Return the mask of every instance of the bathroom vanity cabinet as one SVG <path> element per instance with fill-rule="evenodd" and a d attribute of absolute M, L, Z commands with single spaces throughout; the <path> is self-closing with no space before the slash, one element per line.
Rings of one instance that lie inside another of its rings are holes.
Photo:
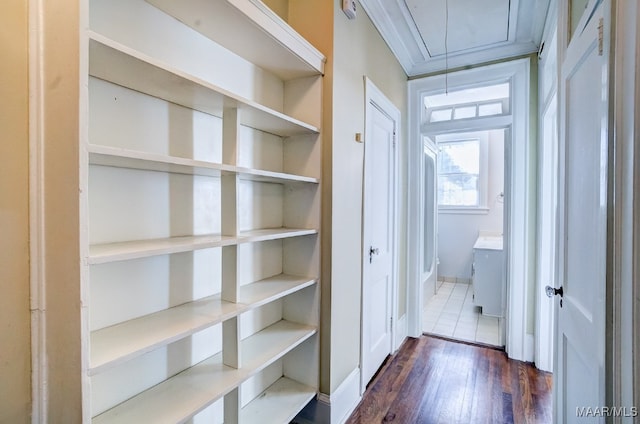
<path fill-rule="evenodd" d="M 505 283 L 504 272 L 504 257 L 502 236 L 480 236 L 474 245 L 473 252 L 472 277 L 472 283 L 474 298 L 474 304 L 481 307 L 483 315 L 502 317 L 504 313 Z"/>

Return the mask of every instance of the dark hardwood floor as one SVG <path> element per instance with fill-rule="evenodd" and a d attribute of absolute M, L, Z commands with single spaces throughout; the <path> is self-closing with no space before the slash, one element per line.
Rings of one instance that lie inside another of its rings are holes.
<path fill-rule="evenodd" d="M 537 370 L 532 364 L 509 360 L 503 351 L 455 342 L 428 336 L 417 339 L 408 339 L 396 355 L 389 359 L 368 387 L 362 400 L 346 424 L 409 423 L 550 423 L 552 417 L 551 374 Z"/>

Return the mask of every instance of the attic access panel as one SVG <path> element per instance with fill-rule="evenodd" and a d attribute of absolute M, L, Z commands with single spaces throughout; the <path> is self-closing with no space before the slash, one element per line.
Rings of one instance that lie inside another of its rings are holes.
<path fill-rule="evenodd" d="M 448 0 L 448 29 L 446 24 L 447 20 L 446 0 L 404 0 L 430 57 L 443 56 L 447 50 L 450 55 L 473 49 L 487 48 L 507 42 L 509 34 L 509 20 L 511 4 L 511 0 Z M 447 45 L 445 50 L 445 29 L 447 29 Z"/>

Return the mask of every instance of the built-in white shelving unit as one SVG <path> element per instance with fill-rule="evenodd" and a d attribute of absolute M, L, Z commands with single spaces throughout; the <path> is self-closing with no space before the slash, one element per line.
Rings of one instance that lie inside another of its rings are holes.
<path fill-rule="evenodd" d="M 321 87 L 325 57 L 259 0 L 88 0 L 89 19 L 84 44 L 87 48 L 86 132 L 81 149 L 83 250 L 83 290 L 88 301 L 83 310 L 83 420 L 88 423 L 241 423 L 287 423 L 317 394 L 319 369 L 320 159 Z"/>

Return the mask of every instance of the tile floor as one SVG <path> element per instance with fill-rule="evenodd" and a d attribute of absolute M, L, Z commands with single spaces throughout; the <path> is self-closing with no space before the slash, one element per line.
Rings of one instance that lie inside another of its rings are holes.
<path fill-rule="evenodd" d="M 423 332 L 461 340 L 500 346 L 500 323 L 498 318 L 485 316 L 480 313 L 481 308 L 473 305 L 471 285 L 463 283 L 439 282 L 437 292 L 425 305 L 423 317 Z"/>

